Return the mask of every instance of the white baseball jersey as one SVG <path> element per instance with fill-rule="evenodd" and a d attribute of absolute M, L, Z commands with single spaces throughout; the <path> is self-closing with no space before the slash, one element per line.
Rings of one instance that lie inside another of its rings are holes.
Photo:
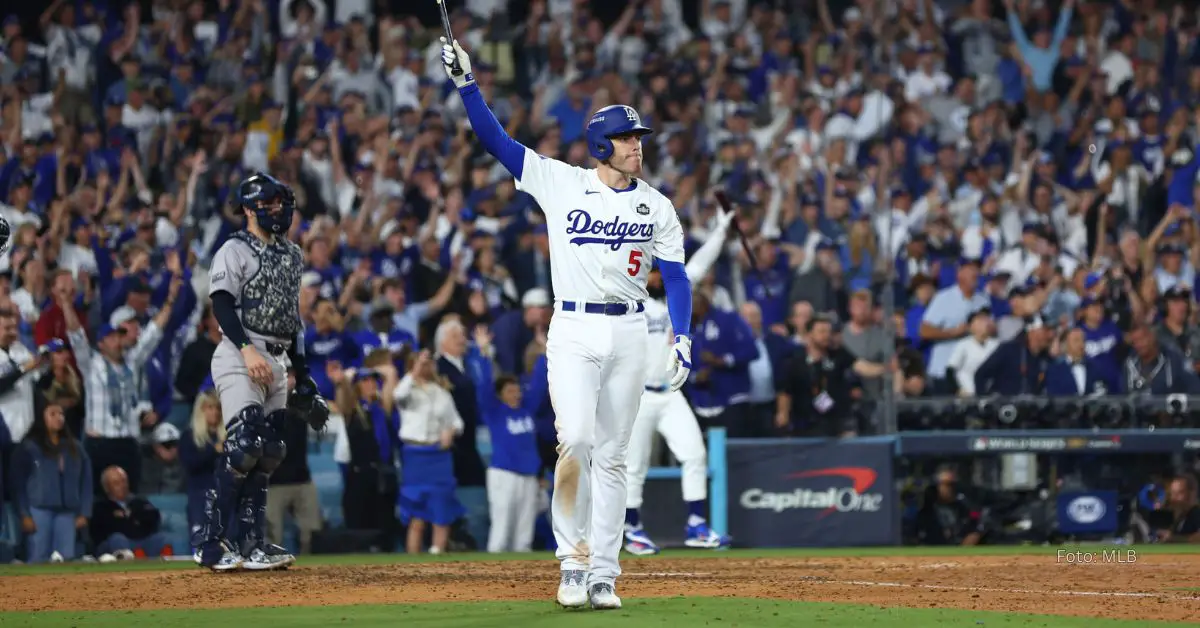
<path fill-rule="evenodd" d="M 584 169 L 542 156 L 526 147 L 521 179 L 516 182 L 517 188 L 532 195 L 545 212 L 549 240 L 552 282 L 556 299 L 580 302 L 618 302 L 643 301 L 648 298 L 647 279 L 654 259 L 684 263 L 683 231 L 672 203 L 659 192 L 638 179 L 629 190 L 616 191 L 604 184 L 593 169 Z"/>

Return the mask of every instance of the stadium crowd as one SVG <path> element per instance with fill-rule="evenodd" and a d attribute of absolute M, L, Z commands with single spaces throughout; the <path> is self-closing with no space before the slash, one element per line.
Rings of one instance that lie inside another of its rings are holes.
<path fill-rule="evenodd" d="M 712 195 L 719 188 L 733 196 L 754 260 L 733 236 L 720 262 L 695 289 L 701 301 L 741 315 L 717 319 L 696 308 L 698 370 L 687 392 L 704 425 L 722 425 L 738 436 L 858 434 L 880 430 L 879 414 L 860 410 L 893 399 L 950 395 L 1200 393 L 1196 285 L 1200 240 L 1196 210 L 1200 121 L 1200 23 L 1192 6 L 1141 1 L 721 0 L 542 1 L 467 0 L 450 15 L 454 33 L 473 56 L 478 84 L 509 134 L 546 156 L 587 166 L 583 127 L 591 112 L 612 102 L 633 105 L 656 133 L 645 140 L 646 179 L 674 200 L 691 247 L 727 235 Z M 199 505 L 224 435 L 207 366 L 221 334 L 207 306 L 207 259 L 242 220 L 230 194 L 249 173 L 267 171 L 295 189 L 300 215 L 291 234 L 308 256 L 302 294 L 311 370 L 346 426 L 338 430 L 348 526 L 395 530 L 389 506 L 416 469 L 396 477 L 393 439 L 446 440 L 455 450 L 452 486 L 483 486 L 486 466 L 478 440 L 490 439 L 490 463 L 538 477 L 553 463 L 553 414 L 543 393 L 545 334 L 554 298 L 543 212 L 474 141 L 459 98 L 441 68 L 437 18 L 369 0 L 55 1 L 40 16 L 6 17 L 0 30 L 0 212 L 14 228 L 11 248 L 0 257 L 0 439 L 7 452 L 3 481 L 34 560 L 72 556 L 76 529 L 116 552 L 161 551 L 156 518 L 134 495 L 182 489 Z M 299 454 L 272 477 L 273 536 L 287 510 L 301 523 L 303 546 L 321 524 L 307 465 Z M 381 420 L 361 417 L 381 389 L 404 388 L 437 431 L 408 434 L 390 404 Z M 705 358 L 705 350 L 742 333 L 756 341 L 733 362 Z M 489 412 L 476 391 L 524 389 L 507 411 Z M 458 515 L 451 500 L 434 510 L 434 544 Z M 303 425 L 289 436 L 289 451 L 305 451 Z"/>

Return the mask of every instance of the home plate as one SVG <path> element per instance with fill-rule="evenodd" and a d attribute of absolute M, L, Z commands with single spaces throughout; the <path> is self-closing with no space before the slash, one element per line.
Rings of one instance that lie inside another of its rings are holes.
<path fill-rule="evenodd" d="M 711 573 L 689 572 L 648 572 L 644 573 L 628 573 L 622 574 L 626 577 L 701 577 L 713 575 Z"/>

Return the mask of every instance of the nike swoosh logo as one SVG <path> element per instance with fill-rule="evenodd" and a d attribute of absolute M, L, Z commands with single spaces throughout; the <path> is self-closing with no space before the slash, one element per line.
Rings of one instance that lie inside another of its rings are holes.
<path fill-rule="evenodd" d="M 600 193 L 599 191 L 591 190 L 587 190 L 586 192 L 585 190 L 585 195 L 599 194 Z"/>

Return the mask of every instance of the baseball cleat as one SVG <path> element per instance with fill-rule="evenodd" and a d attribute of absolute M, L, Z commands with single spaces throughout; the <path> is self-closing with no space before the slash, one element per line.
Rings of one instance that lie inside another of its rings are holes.
<path fill-rule="evenodd" d="M 641 525 L 633 526 L 626 524 L 624 534 L 625 542 L 624 549 L 629 553 L 640 556 L 659 554 L 659 548 L 648 536 Z"/>
<path fill-rule="evenodd" d="M 194 559 L 197 564 L 207 567 L 215 572 L 235 571 L 239 569 L 243 566 L 244 560 L 237 552 L 225 551 L 215 563 L 209 565 L 205 565 L 199 552 L 194 555 Z"/>
<path fill-rule="evenodd" d="M 583 608 L 588 602 L 589 597 L 585 582 L 587 572 L 583 570 L 562 570 L 561 579 L 556 598 L 556 603 L 565 608 Z"/>
<path fill-rule="evenodd" d="M 614 585 L 607 583 L 596 583 L 591 586 L 588 595 L 589 600 L 592 608 L 598 610 L 612 610 L 621 608 L 621 599 L 616 595 Z"/>
<path fill-rule="evenodd" d="M 193 559 L 196 564 L 216 572 L 236 571 L 242 567 L 244 560 L 240 554 L 232 550 L 227 542 L 219 542 L 197 549 L 193 555 Z"/>
<path fill-rule="evenodd" d="M 260 548 L 254 548 L 249 557 L 245 558 L 242 567 L 248 570 L 258 570 L 265 571 L 285 569 L 295 563 L 295 557 L 280 546 L 268 544 Z"/>
<path fill-rule="evenodd" d="M 685 545 L 690 548 L 718 549 L 728 547 L 731 543 L 731 537 L 717 533 L 708 526 L 706 522 L 701 524 L 687 527 L 686 534 Z"/>

